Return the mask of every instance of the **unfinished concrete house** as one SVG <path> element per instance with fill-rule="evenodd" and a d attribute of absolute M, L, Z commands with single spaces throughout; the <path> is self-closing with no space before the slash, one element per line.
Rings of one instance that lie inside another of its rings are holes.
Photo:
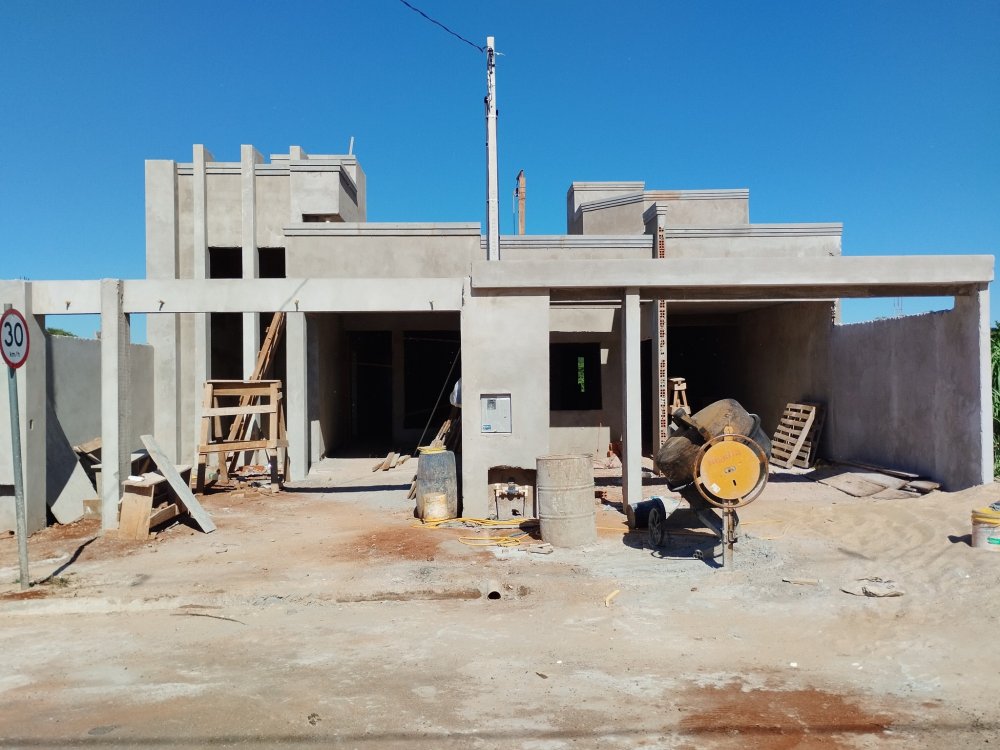
<path fill-rule="evenodd" d="M 153 361 L 153 435 L 174 462 L 194 462 L 206 379 L 241 379 L 251 374 L 267 319 L 278 310 L 288 315 L 275 375 L 284 384 L 290 480 L 302 479 L 320 459 L 410 450 L 447 415 L 447 391 L 462 378 L 461 485 L 464 516 L 490 515 L 490 484 L 516 469 L 531 473 L 539 456 L 555 453 L 600 453 L 621 440 L 625 499 L 641 499 L 641 457 L 656 450 L 666 436 L 666 378 L 684 377 L 693 410 L 722 397 L 736 398 L 772 432 L 788 401 L 822 401 L 827 413 L 820 455 L 897 466 L 934 477 L 950 490 L 992 480 L 988 285 L 994 275 L 992 256 L 845 257 L 841 253 L 841 224 L 752 224 L 747 190 L 650 190 L 641 182 L 573 182 L 567 193 L 567 234 L 502 236 L 493 247 L 478 223 L 373 223 L 366 220 L 366 175 L 354 155 L 311 155 L 299 148 L 265 159 L 251 146 L 242 146 L 241 162 L 217 162 L 204 147 L 195 145 L 192 162 L 150 161 L 146 164 L 147 279 L 122 281 L 0 282 L 0 297 L 30 314 L 40 337 L 46 315 L 102 313 L 101 390 L 105 460 L 123 478 L 130 446 L 128 315 L 145 312 Z M 839 298 L 951 295 L 955 307 L 947 311 L 853 325 L 839 324 Z M 24 416 L 44 411 L 45 362 L 31 362 L 21 383 Z M 29 483 L 45 485 L 45 447 L 36 423 L 25 432 Z M 9 462 L 0 468 L 0 502 L 9 504 Z M 117 485 L 105 481 L 104 509 L 117 507 Z M 35 509 L 33 529 L 45 514 Z"/>

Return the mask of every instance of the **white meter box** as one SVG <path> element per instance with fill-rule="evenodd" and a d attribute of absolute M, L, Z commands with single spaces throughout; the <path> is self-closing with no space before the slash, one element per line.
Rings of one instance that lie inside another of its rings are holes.
<path fill-rule="evenodd" d="M 481 433 L 511 433 L 511 394 L 482 394 L 481 399 Z"/>

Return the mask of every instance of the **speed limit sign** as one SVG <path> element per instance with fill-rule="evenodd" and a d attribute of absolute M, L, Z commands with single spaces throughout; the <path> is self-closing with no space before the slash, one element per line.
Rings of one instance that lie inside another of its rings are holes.
<path fill-rule="evenodd" d="M 29 351 L 29 337 L 27 323 L 21 313 L 14 309 L 8 309 L 0 318 L 0 354 L 9 367 L 16 369 L 22 366 L 27 359 Z"/>

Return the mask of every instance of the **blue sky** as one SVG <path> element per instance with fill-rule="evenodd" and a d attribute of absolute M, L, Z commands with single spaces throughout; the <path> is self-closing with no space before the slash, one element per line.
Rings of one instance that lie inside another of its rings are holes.
<path fill-rule="evenodd" d="M 499 52 L 501 214 L 505 233 L 513 228 L 510 195 L 517 170 L 527 171 L 529 233 L 562 233 L 565 229 L 565 192 L 571 180 L 643 180 L 652 189 L 750 188 L 753 222 L 843 221 L 845 254 L 997 253 L 1000 241 L 1000 2 L 845 1 L 841 2 L 592 2 L 412 0 L 413 4 L 479 44 L 494 34 Z M 0 168 L 1 277 L 58 278 L 142 277 L 144 273 L 143 159 L 190 160 L 192 143 L 203 143 L 221 160 L 238 160 L 240 143 L 253 143 L 263 154 L 285 153 L 292 143 L 318 153 L 345 152 L 351 135 L 367 176 L 370 221 L 484 221 L 484 57 L 394 0 L 303 2 L 145 2 L 5 0 L 0 5 L 0 125 L 6 147 Z M 847 309 L 845 319 L 892 313 L 885 304 Z M 95 322 L 69 320 L 66 326 L 92 335 Z M 993 318 L 1000 318 L 1000 299 L 993 293 Z M 918 302 L 906 300 L 904 311 L 917 312 Z"/>

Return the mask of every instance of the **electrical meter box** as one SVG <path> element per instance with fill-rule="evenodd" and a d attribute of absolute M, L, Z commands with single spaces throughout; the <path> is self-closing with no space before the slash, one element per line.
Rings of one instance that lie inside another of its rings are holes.
<path fill-rule="evenodd" d="M 511 394 L 483 394 L 481 398 L 481 433 L 511 433 Z"/>

